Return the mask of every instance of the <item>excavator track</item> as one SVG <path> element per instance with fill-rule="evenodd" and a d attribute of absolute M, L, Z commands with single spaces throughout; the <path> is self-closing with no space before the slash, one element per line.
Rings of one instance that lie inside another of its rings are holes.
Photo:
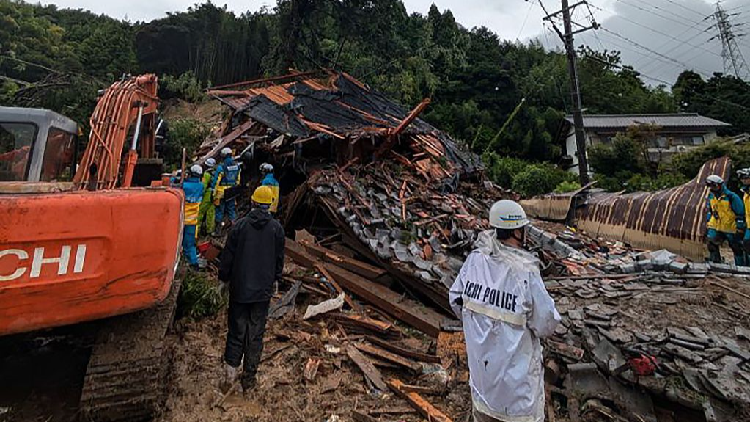
<path fill-rule="evenodd" d="M 165 379 L 169 362 L 168 346 L 166 342 L 166 334 L 174 317 L 181 280 L 181 276 L 173 281 L 169 296 L 156 307 L 139 312 L 108 320 L 99 332 L 91 353 L 80 401 L 81 421 L 132 422 L 150 420 L 161 406 L 165 397 Z"/>

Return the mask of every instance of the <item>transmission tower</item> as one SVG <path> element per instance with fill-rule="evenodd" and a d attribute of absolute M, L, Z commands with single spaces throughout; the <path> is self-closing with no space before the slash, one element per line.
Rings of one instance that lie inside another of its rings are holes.
<path fill-rule="evenodd" d="M 713 16 L 716 21 L 716 26 L 719 32 L 718 36 L 712 37 L 711 39 L 719 38 L 722 44 L 722 51 L 721 55 L 723 59 L 724 72 L 727 74 L 732 74 L 738 78 L 744 79 L 750 75 L 750 69 L 747 64 L 737 43 L 737 39 L 746 34 L 737 32 L 734 29 L 740 26 L 730 22 L 730 16 L 737 15 L 740 13 L 729 14 L 722 8 L 720 2 L 717 2 L 715 11 Z"/>

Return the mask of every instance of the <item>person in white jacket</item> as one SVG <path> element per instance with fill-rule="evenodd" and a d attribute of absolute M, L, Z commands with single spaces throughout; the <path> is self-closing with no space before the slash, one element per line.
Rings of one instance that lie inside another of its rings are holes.
<path fill-rule="evenodd" d="M 538 259 L 523 248 L 528 220 L 522 207 L 516 202 L 504 200 L 494 204 L 490 211 L 490 223 L 495 229 L 481 232 L 475 245 L 476 249 L 469 255 L 450 291 L 449 298 L 451 306 L 462 321 L 466 340 L 474 422 L 500 421 L 505 422 L 544 422 L 544 382 L 540 339 L 551 335 L 561 319 L 542 281 Z"/>

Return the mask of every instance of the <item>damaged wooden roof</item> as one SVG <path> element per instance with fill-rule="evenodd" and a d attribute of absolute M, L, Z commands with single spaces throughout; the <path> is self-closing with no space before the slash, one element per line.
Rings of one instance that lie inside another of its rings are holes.
<path fill-rule="evenodd" d="M 313 139 L 349 140 L 366 138 L 397 137 L 419 144 L 418 148 L 434 158 L 447 159 L 461 171 L 473 172 L 481 162 L 467 151 L 461 149 L 454 140 L 431 125 L 418 118 L 411 118 L 409 111 L 346 73 L 327 71 L 317 72 L 298 73 L 267 79 L 245 82 L 209 89 L 208 94 L 230 107 L 237 114 L 243 114 L 271 129 L 301 143 Z"/>

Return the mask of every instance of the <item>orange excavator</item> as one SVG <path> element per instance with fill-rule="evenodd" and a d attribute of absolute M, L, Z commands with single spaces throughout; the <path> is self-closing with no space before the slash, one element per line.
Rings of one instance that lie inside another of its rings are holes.
<path fill-rule="evenodd" d="M 181 190 L 161 185 L 161 170 L 154 171 L 156 119 L 158 82 L 155 74 L 121 78 L 103 93 L 90 120 L 91 133 L 80 163 L 76 163 L 78 124 L 63 116 L 47 110 L 0 107 L 0 336 L 33 331 L 94 321 L 99 330 L 89 361 L 81 399 L 81 411 L 91 420 L 140 420 L 148 418 L 158 404 L 165 357 L 163 339 L 172 320 L 179 283 L 174 281 L 180 252 L 184 199 Z M 134 188 L 134 181 L 147 186 Z"/>

